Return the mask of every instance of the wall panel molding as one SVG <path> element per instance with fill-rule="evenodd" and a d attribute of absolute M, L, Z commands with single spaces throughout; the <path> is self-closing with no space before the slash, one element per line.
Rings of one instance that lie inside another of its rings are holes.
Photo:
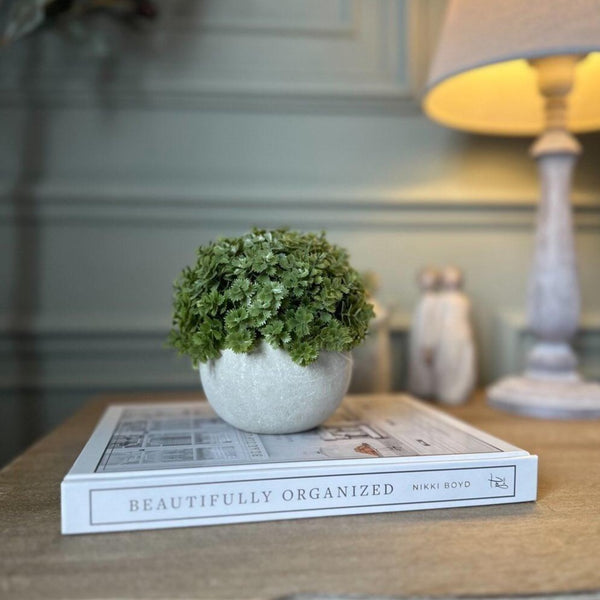
<path fill-rule="evenodd" d="M 91 390 L 146 389 L 197 389 L 197 372 L 192 370 L 188 358 L 177 356 L 175 351 L 165 346 L 169 329 L 164 316 L 137 322 L 133 316 L 128 324 L 117 324 L 106 319 L 96 321 L 91 327 L 89 321 L 75 320 L 66 325 L 59 320 L 47 319 L 45 323 L 38 322 L 27 328 L 11 329 L 4 327 L 0 329 L 0 388 L 5 391 L 42 389 L 52 391 L 65 390 L 83 392 Z M 492 379 L 522 371 L 526 354 L 534 340 L 527 327 L 524 313 L 516 309 L 498 312 L 494 321 L 493 343 L 486 345 L 485 354 L 494 356 Z M 600 313 L 591 311 L 583 314 L 574 344 L 579 356 L 581 370 L 588 378 L 600 380 Z M 390 328 L 394 354 L 404 357 L 410 326 L 410 314 L 397 310 L 392 316 Z M 403 364 L 395 366 L 395 388 L 399 389 L 403 383 L 398 377 L 407 365 Z M 7 319 L 0 318 L 0 323 L 6 324 Z"/>
<path fill-rule="evenodd" d="M 538 199 L 531 197 L 506 199 L 476 197 L 461 201 L 450 198 L 419 198 L 395 194 L 392 190 L 320 189 L 275 189 L 267 186 L 261 189 L 194 186 L 136 186 L 66 182 L 62 184 L 41 183 L 25 190 L 27 202 L 20 202 L 20 191 L 0 190 L 0 219 L 5 222 L 32 220 L 70 222 L 85 222 L 102 226 L 121 223 L 133 226 L 145 226 L 151 223 L 162 226 L 195 226 L 199 223 L 247 224 L 258 217 L 261 225 L 270 226 L 292 223 L 296 226 L 329 228 L 333 229 L 360 227 L 393 228 L 418 227 L 448 229 L 493 228 L 532 228 Z M 574 221 L 577 228 L 600 229 L 600 199 L 583 196 L 574 202 Z"/>
<path fill-rule="evenodd" d="M 233 2 L 210 0 L 203 2 L 170 2 L 164 4 L 163 14 L 156 24 L 133 37 L 111 23 L 97 22 L 90 44 L 108 47 L 101 53 L 81 43 L 77 53 L 73 53 L 73 43 L 53 30 L 39 32 L 31 39 L 9 48 L 0 59 L 0 107 L 96 108 L 110 110 L 117 108 L 184 110 L 225 110 L 251 112 L 275 112 L 417 114 L 418 105 L 413 99 L 411 78 L 418 56 L 410 55 L 405 26 L 413 9 L 407 0 L 322 0 L 310 3 L 300 0 L 261 2 Z M 104 33 L 106 38 L 102 43 L 97 32 Z"/>
<path fill-rule="evenodd" d="M 83 329 L 77 332 L 70 328 L 65 331 L 56 330 L 51 334 L 40 331 L 33 331 L 26 335 L 0 333 L 0 356 L 3 366 L 0 372 L 0 388 L 6 391 L 15 390 L 74 391 L 89 392 L 101 390 L 142 389 L 192 388 L 197 381 L 196 373 L 192 372 L 189 361 L 177 358 L 176 352 L 165 347 L 168 329 L 145 331 L 124 329 L 119 332 L 90 332 Z"/>
<path fill-rule="evenodd" d="M 151 320 L 115 327 L 115 323 L 97 321 L 92 329 L 86 321 L 72 321 L 67 325 L 56 320 L 35 324 L 26 329 L 0 330 L 0 390 L 9 391 L 22 390 L 69 391 L 73 392 L 110 391 L 126 389 L 199 389 L 197 372 L 192 370 L 189 358 L 177 356 L 176 351 L 166 346 L 169 328 L 165 323 L 166 319 L 157 317 L 152 324 Z M 399 353 L 404 354 L 410 319 L 405 313 L 398 312 L 393 315 L 390 326 L 391 335 Z M 0 317 L 0 323 L 8 321 Z"/>
<path fill-rule="evenodd" d="M 407 90 L 385 85 L 368 85 L 361 88 L 333 86 L 299 86 L 292 84 L 284 87 L 279 85 L 235 86 L 198 85 L 195 89 L 179 90 L 166 87 L 154 89 L 150 92 L 118 89 L 107 90 L 102 96 L 91 90 L 74 89 L 67 94 L 59 90 L 43 89 L 32 95 L 28 90 L 0 90 L 0 106 L 7 108 L 88 109 L 112 110 L 113 108 L 143 110 L 238 112 L 273 114 L 284 113 L 313 114 L 362 114 L 388 116 L 413 117 L 422 115 L 419 105 Z"/>
<path fill-rule="evenodd" d="M 245 12 L 240 16 L 240 4 L 230 0 L 202 4 L 179 0 L 171 0 L 164 7 L 168 30 L 221 32 L 241 34 L 313 37 L 317 35 L 334 36 L 351 36 L 356 33 L 360 7 L 359 0 L 278 0 L 277 4 L 267 5 L 245 0 Z M 303 11 L 299 15 L 299 7 Z M 237 11 L 231 11 L 232 6 Z"/>

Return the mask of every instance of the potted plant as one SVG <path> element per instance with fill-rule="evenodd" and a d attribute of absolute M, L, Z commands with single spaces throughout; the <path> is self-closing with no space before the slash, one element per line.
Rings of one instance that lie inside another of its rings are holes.
<path fill-rule="evenodd" d="M 268 230 L 255 229 L 240 238 L 224 238 L 198 249 L 196 264 L 183 270 L 175 285 L 173 326 L 169 342 L 182 353 L 190 356 L 195 367 L 199 366 L 201 380 L 208 400 L 222 418 L 238 428 L 257 433 L 289 433 L 309 429 L 323 422 L 338 406 L 347 390 L 351 375 L 352 361 L 349 351 L 364 339 L 373 311 L 359 273 L 349 265 L 347 252 L 327 241 L 324 234 L 300 233 L 286 229 Z"/>

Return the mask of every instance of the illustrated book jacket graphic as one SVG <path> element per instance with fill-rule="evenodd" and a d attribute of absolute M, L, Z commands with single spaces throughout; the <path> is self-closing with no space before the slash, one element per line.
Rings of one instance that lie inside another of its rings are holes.
<path fill-rule="evenodd" d="M 66 534 L 177 527 L 337 515 L 397 511 L 534 501 L 537 488 L 537 457 L 474 428 L 406 396 L 359 396 L 346 398 L 336 413 L 322 426 L 307 432 L 287 435 L 260 435 L 237 430 L 217 417 L 206 402 L 191 402 L 110 406 L 61 485 L 62 532 Z"/>

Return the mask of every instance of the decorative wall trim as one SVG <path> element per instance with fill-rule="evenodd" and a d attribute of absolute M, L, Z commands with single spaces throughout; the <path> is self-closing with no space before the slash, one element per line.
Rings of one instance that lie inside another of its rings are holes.
<path fill-rule="evenodd" d="M 51 108 L 131 110 L 206 111 L 261 113 L 271 114 L 286 113 L 313 114 L 366 114 L 386 116 L 421 116 L 420 108 L 407 88 L 392 85 L 352 86 L 296 86 L 266 85 L 241 87 L 221 85 L 217 86 L 204 86 L 186 90 L 163 87 L 141 92 L 123 89 L 105 89 L 101 95 L 92 90 L 75 89 L 68 92 L 49 88 L 37 90 L 34 94 L 21 90 L 0 90 L 0 107 L 18 109 Z"/>
<path fill-rule="evenodd" d="M 173 349 L 166 347 L 168 328 L 160 324 L 165 322 L 164 318 L 156 318 L 153 324 L 149 319 L 117 330 L 114 323 L 98 322 L 92 327 L 81 321 L 71 322 L 68 327 L 63 323 L 37 323 L 27 332 L 24 328 L 0 331 L 0 390 L 43 390 L 47 392 L 58 390 L 82 391 L 93 390 L 148 389 L 198 389 L 198 374 L 193 371 L 187 358 L 178 357 Z M 391 321 L 391 334 L 397 345 L 403 347 L 409 326 L 409 317 L 403 313 L 396 313 Z M 0 319 L 6 325 L 7 318 Z"/>
<path fill-rule="evenodd" d="M 37 389 L 46 391 L 67 390 L 74 391 L 136 389 L 198 389 L 197 373 L 192 370 L 188 360 L 177 356 L 174 350 L 165 346 L 169 327 L 164 325 L 166 318 L 148 319 L 123 325 L 102 319 L 91 323 L 76 319 L 68 324 L 57 322 L 36 323 L 28 329 L 8 328 L 7 319 L 0 320 L 0 373 L 0 390 Z M 517 311 L 503 311 L 497 315 L 494 325 L 494 343 L 486 347 L 486 354 L 493 354 L 493 378 L 521 372 L 525 356 L 533 341 L 527 328 L 524 313 Z M 600 313 L 590 312 L 582 315 L 579 332 L 574 344 L 580 357 L 582 372 L 589 378 L 600 380 Z M 410 315 L 402 311 L 395 311 L 391 319 L 392 350 L 400 367 L 394 381 L 394 389 L 400 389 L 408 334 L 410 327 Z"/>
<path fill-rule="evenodd" d="M 419 108 L 413 97 L 409 73 L 416 71 L 410 63 L 422 61 L 418 54 L 410 54 L 404 31 L 412 9 L 407 0 L 381 0 L 363 3 L 356 0 L 338 0 L 338 15 L 331 17 L 324 11 L 315 11 L 315 15 L 301 24 L 289 19 L 269 19 L 267 9 L 262 17 L 239 18 L 236 14 L 216 18 L 190 18 L 171 16 L 169 6 L 159 27 L 150 29 L 136 42 L 129 39 L 118 55 L 93 56 L 93 51 L 80 52 L 65 71 L 64 60 L 71 57 L 69 43 L 50 32 L 38 32 L 33 42 L 11 50 L 12 54 L 0 62 L 4 72 L 0 87 L 0 106 L 4 108 L 48 108 L 52 109 L 79 108 L 151 110 L 191 110 L 275 113 L 418 115 Z M 305 37 L 306 49 L 310 48 L 311 38 L 336 45 L 342 37 L 352 48 L 353 55 L 340 65 L 326 58 L 332 54 L 324 49 L 321 60 L 310 59 L 310 54 L 300 52 L 304 66 L 294 72 L 287 63 L 264 65 L 260 53 L 254 56 L 251 49 L 247 63 L 233 68 L 220 55 L 235 41 L 250 35 L 257 40 L 277 36 L 270 56 L 277 56 L 280 51 L 277 45 L 285 37 Z M 157 60 L 156 46 L 161 44 L 162 36 L 176 41 L 172 46 L 188 48 L 189 54 L 166 56 L 163 63 Z M 145 71 L 142 78 L 127 54 L 138 55 L 138 62 L 145 58 L 155 67 Z M 199 42 L 204 33 L 223 40 L 209 52 Z M 177 69 L 169 69 L 170 64 L 183 59 L 187 60 L 183 76 Z M 421 28 L 427 28 L 426 19 L 420 18 Z M 61 62 L 54 55 L 65 57 Z"/>
<path fill-rule="evenodd" d="M 261 225 L 276 226 L 288 223 L 297 226 L 337 229 L 342 228 L 397 228 L 412 227 L 454 229 L 486 228 L 509 229 L 532 226 L 537 203 L 537 198 L 509 199 L 475 198 L 464 200 L 432 197 L 425 199 L 399 195 L 387 190 L 323 189 L 279 189 L 268 188 L 253 190 L 247 187 L 236 189 L 196 186 L 182 187 L 134 186 L 118 185 L 112 188 L 105 183 L 90 184 L 66 183 L 62 185 L 41 184 L 30 189 L 0 191 L 0 220 L 16 222 L 32 219 L 44 221 L 79 222 L 84 221 L 102 226 L 118 223 L 143 226 L 154 223 L 163 226 L 196 226 L 200 223 L 247 225 L 260 210 Z M 574 200 L 575 227 L 595 230 L 600 228 L 600 200 L 586 197 Z M 26 202 L 21 201 L 20 195 L 26 197 Z"/>
<path fill-rule="evenodd" d="M 197 383 L 196 373 L 191 370 L 189 361 L 177 359 L 175 352 L 165 347 L 167 331 L 152 333 L 125 330 L 119 333 L 59 332 L 52 335 L 34 334 L 20 336 L 0 334 L 0 357 L 4 367 L 0 372 L 0 390 L 40 390 L 45 393 L 55 390 L 85 391 L 135 389 L 193 388 Z"/>
<path fill-rule="evenodd" d="M 276 35 L 308 37 L 323 35 L 328 37 L 335 36 L 352 36 L 356 31 L 358 14 L 360 6 L 356 0 L 335 0 L 337 10 L 335 16 L 331 18 L 323 17 L 319 19 L 307 19 L 301 24 L 292 18 L 243 18 L 235 17 L 217 18 L 211 17 L 199 19 L 189 16 L 173 15 L 173 8 L 167 6 L 168 30 L 189 31 L 202 31 L 258 35 Z"/>

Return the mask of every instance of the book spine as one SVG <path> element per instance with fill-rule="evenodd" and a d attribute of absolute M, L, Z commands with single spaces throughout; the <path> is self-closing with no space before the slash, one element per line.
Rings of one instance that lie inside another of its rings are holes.
<path fill-rule="evenodd" d="M 356 468 L 326 472 L 322 469 L 284 470 L 236 475 L 236 479 L 219 481 L 186 477 L 141 478 L 96 482 L 85 480 L 64 481 L 62 487 L 62 521 L 64 534 L 176 527 L 363 513 L 385 512 L 532 501 L 536 499 L 537 479 L 537 457 L 528 455 L 486 462 L 427 463 L 409 467 Z"/>

